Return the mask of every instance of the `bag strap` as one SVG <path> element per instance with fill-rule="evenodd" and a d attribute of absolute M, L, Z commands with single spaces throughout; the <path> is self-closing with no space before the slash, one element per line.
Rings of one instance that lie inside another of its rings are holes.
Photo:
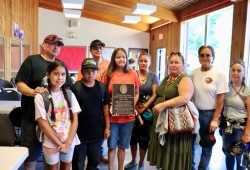
<path fill-rule="evenodd" d="M 240 97 L 244 104 L 247 109 L 247 106 L 245 100 L 244 100 L 242 95 L 238 92 L 237 91 L 233 85 L 232 86 L 237 95 Z"/>

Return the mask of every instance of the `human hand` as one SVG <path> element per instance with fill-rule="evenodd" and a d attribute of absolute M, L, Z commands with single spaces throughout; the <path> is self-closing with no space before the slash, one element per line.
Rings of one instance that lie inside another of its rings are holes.
<path fill-rule="evenodd" d="M 109 129 L 105 129 L 104 132 L 104 140 L 107 140 L 109 138 L 110 134 L 111 131 Z"/>
<path fill-rule="evenodd" d="M 146 108 L 141 105 L 136 105 L 135 109 L 136 109 L 139 115 L 144 112 Z"/>
<path fill-rule="evenodd" d="M 242 136 L 242 141 L 245 146 L 247 142 L 248 144 L 250 141 L 250 136 L 245 134 Z"/>
<path fill-rule="evenodd" d="M 60 152 L 64 153 L 68 153 L 70 149 L 71 144 L 70 146 L 70 144 L 66 142 L 67 143 L 64 143 L 60 146 L 59 147 Z"/>
<path fill-rule="evenodd" d="M 215 131 L 217 129 L 218 125 L 218 121 L 213 119 L 212 120 L 210 123 L 209 133 L 210 132 L 211 133 Z"/>
<path fill-rule="evenodd" d="M 42 93 L 47 90 L 46 88 L 42 87 L 37 87 L 33 90 L 33 94 L 31 95 L 36 96 L 34 95 Z"/>
<path fill-rule="evenodd" d="M 164 108 L 161 103 L 156 105 L 155 105 L 152 110 L 153 112 L 154 113 L 159 114 Z"/>

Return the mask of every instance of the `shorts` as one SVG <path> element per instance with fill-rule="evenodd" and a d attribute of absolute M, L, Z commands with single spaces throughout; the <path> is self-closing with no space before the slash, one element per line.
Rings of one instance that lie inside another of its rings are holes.
<path fill-rule="evenodd" d="M 48 148 L 44 146 L 43 147 L 43 153 L 46 163 L 50 165 L 54 165 L 58 163 L 59 161 L 59 160 L 63 162 L 70 163 L 72 160 L 73 155 L 74 151 L 74 147 L 71 147 L 68 153 L 64 154 L 64 153 L 59 152 L 57 148 Z"/>
<path fill-rule="evenodd" d="M 134 121 L 130 122 L 124 123 L 110 123 L 110 129 L 111 131 L 110 136 L 108 140 L 108 147 L 109 149 L 113 149 L 117 148 L 117 146 L 121 147 L 128 150 L 131 137 L 134 124 Z"/>
<path fill-rule="evenodd" d="M 21 146 L 27 147 L 29 150 L 29 155 L 25 161 L 26 162 L 31 162 L 35 161 L 40 157 L 42 149 L 42 145 L 38 140 L 36 134 L 35 128 L 37 123 L 34 121 L 30 121 L 32 122 L 22 119 L 21 122 Z"/>

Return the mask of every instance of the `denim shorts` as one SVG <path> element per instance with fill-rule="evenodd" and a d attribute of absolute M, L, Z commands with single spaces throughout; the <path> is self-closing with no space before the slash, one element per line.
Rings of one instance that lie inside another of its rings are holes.
<path fill-rule="evenodd" d="M 43 147 L 43 152 L 46 163 L 50 165 L 54 165 L 58 163 L 59 161 L 59 160 L 63 162 L 70 163 L 72 160 L 74 149 L 74 147 L 71 147 L 68 153 L 63 153 L 59 152 L 57 148 L 48 148 L 44 146 Z"/>
<path fill-rule="evenodd" d="M 110 136 L 108 140 L 108 147 L 109 149 L 113 149 L 117 148 L 117 146 L 121 147 L 128 150 L 131 137 L 134 124 L 134 121 L 126 123 L 110 123 L 110 129 L 111 131 Z"/>

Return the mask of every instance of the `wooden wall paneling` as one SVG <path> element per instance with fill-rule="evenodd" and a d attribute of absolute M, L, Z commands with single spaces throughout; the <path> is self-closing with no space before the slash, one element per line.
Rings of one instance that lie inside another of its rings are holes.
<path fill-rule="evenodd" d="M 0 35 L 4 36 L 5 38 L 6 46 L 5 52 L 6 50 L 6 78 L 8 81 L 11 77 L 11 60 L 10 53 L 11 55 L 10 39 L 13 38 L 17 40 L 28 42 L 31 44 L 31 54 L 39 52 L 38 51 L 38 0 L 1 0 L 0 7 L 0 26 L 1 24 L 0 31 Z M 21 39 L 17 37 L 14 37 L 14 25 L 15 21 L 18 25 L 20 31 L 20 29 L 24 30 L 24 39 Z"/>
<path fill-rule="evenodd" d="M 250 11 L 246 11 L 248 10 L 248 0 L 244 0 L 244 1 L 236 3 L 235 2 L 234 8 L 233 27 L 232 36 L 231 55 L 231 61 L 238 59 L 243 59 L 244 55 L 245 40 L 246 30 L 247 13 L 249 13 Z"/>

